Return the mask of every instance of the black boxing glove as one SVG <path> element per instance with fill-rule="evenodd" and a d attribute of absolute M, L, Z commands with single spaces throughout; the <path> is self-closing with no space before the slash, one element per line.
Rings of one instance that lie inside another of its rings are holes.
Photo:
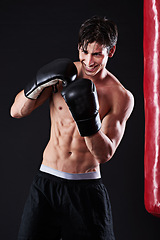
<path fill-rule="evenodd" d="M 25 87 L 24 92 L 26 97 L 32 99 L 37 99 L 41 93 L 44 89 L 44 88 L 55 85 L 56 84 L 60 81 L 59 80 L 63 81 L 64 86 L 66 84 L 65 82 L 67 81 L 69 83 L 75 80 L 77 75 L 77 71 L 76 67 L 73 62 L 69 59 L 63 58 L 65 59 L 58 59 L 51 62 L 46 65 L 45 65 L 37 72 L 36 76 L 33 80 L 32 82 L 31 82 Z"/>
<path fill-rule="evenodd" d="M 99 131 L 101 127 L 101 123 L 98 110 L 99 110 L 99 105 L 97 93 L 96 88 L 94 84 L 91 80 L 87 79 L 77 79 L 77 80 L 69 84 L 65 87 L 63 89 L 61 93 L 61 94 L 68 106 L 77 125 L 81 136 L 90 136 L 94 134 Z"/>

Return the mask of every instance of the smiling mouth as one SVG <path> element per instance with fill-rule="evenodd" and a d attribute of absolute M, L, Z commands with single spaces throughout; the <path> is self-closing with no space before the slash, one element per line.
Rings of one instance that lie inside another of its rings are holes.
<path fill-rule="evenodd" d="M 86 70 L 90 72 L 94 71 L 95 69 L 98 65 L 97 65 L 90 67 L 89 67 L 84 64 L 83 64 Z"/>

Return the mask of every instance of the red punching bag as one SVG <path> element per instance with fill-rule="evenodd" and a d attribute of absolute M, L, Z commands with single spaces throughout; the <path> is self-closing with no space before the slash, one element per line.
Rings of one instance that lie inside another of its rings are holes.
<path fill-rule="evenodd" d="M 144 162 L 145 184 L 144 195 L 145 207 L 148 212 L 160 218 L 160 0 L 144 0 L 144 36 L 143 40 L 144 46 L 144 93 L 145 115 L 145 151 Z"/>

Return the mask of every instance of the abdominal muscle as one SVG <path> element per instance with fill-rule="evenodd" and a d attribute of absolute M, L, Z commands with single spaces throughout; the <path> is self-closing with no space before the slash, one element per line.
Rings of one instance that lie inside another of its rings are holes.
<path fill-rule="evenodd" d="M 80 136 L 76 124 L 71 115 L 67 107 L 62 98 L 59 99 L 59 104 L 56 105 L 56 97 L 54 100 L 54 107 L 51 101 L 50 111 L 51 117 L 51 130 L 50 139 L 44 151 L 43 156 L 43 160 L 42 164 L 60 171 L 71 173 L 84 173 L 91 172 L 99 170 L 99 164 L 93 157 L 86 146 L 84 138 Z"/>

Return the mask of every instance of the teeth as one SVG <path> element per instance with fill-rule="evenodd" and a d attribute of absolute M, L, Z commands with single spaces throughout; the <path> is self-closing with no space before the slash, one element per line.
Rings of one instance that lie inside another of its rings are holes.
<path fill-rule="evenodd" d="M 93 67 L 87 67 L 86 65 L 86 69 L 91 70 L 95 68 L 95 66 Z"/>
<path fill-rule="evenodd" d="M 91 69 L 95 68 L 93 67 L 87 67 L 85 68 Z"/>

